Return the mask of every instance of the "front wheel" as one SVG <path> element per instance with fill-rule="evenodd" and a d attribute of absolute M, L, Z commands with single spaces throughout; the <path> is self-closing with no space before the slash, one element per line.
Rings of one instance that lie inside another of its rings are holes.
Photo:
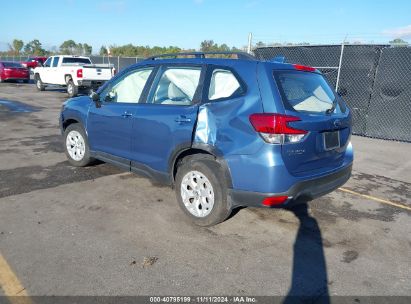
<path fill-rule="evenodd" d="M 84 130 L 83 129 L 80 124 L 76 123 L 68 126 L 64 133 L 64 143 L 65 153 L 70 163 L 74 166 L 79 167 L 83 167 L 89 165 L 93 161 L 90 155 L 88 140 Z"/>
<path fill-rule="evenodd" d="M 231 214 L 231 207 L 228 202 L 227 197 L 227 188 L 224 175 L 220 166 L 213 158 L 206 155 L 195 155 L 186 157 L 178 168 L 175 181 L 175 187 L 177 199 L 181 208 L 190 218 L 194 223 L 200 226 L 210 226 L 215 225 L 225 220 Z"/>
<path fill-rule="evenodd" d="M 44 91 L 45 89 L 45 87 L 39 75 L 37 75 L 35 79 L 36 79 L 36 87 L 38 91 Z"/>
<path fill-rule="evenodd" d="M 69 80 L 67 83 L 67 92 L 70 98 L 75 97 L 78 95 L 78 86 L 75 85 L 73 81 L 74 80 Z"/>

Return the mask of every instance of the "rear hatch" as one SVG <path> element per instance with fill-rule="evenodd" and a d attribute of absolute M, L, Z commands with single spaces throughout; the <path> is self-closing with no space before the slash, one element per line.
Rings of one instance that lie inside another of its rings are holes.
<path fill-rule="evenodd" d="M 296 117 L 294 121 L 287 122 L 290 127 L 307 132 L 301 141 L 282 144 L 282 156 L 285 164 L 290 173 L 297 176 L 303 176 L 309 174 L 319 174 L 325 171 L 330 171 L 341 166 L 344 160 L 345 151 L 349 142 L 351 131 L 351 114 L 341 97 L 334 93 L 325 79 L 316 69 L 295 65 L 296 70 L 280 70 L 274 71 L 274 78 L 280 93 L 285 110 L 285 114 Z"/>

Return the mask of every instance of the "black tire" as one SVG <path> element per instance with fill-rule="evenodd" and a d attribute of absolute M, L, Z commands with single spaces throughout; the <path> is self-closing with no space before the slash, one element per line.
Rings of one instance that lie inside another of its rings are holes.
<path fill-rule="evenodd" d="M 39 75 L 38 74 L 35 76 L 36 86 L 37 90 L 40 91 L 45 91 L 45 86 L 41 79 Z"/>
<path fill-rule="evenodd" d="M 29 83 L 29 79 L 25 79 L 24 78 L 23 83 L 27 83 L 25 84 Z"/>
<path fill-rule="evenodd" d="M 75 97 L 78 95 L 78 86 L 75 85 L 73 81 L 73 80 L 70 79 L 67 83 L 67 93 L 70 98 Z"/>
<path fill-rule="evenodd" d="M 175 190 L 178 203 L 181 208 L 184 212 L 191 220 L 191 221 L 197 225 L 206 227 L 215 225 L 222 222 L 229 217 L 232 211 L 232 208 L 228 201 L 227 190 L 227 183 L 221 167 L 213 156 L 202 154 L 185 157 L 178 167 L 175 180 Z M 199 217 L 192 214 L 186 207 L 183 201 L 181 190 L 183 178 L 191 171 L 197 171 L 206 177 L 212 186 L 214 194 L 214 204 L 209 214 L 203 217 Z"/>
<path fill-rule="evenodd" d="M 94 159 L 90 157 L 90 153 L 88 139 L 84 130 L 82 126 L 78 123 L 75 123 L 70 125 L 66 128 L 64 132 L 63 143 L 64 150 L 70 164 L 77 167 L 84 167 L 90 165 L 94 160 Z M 79 160 L 73 159 L 69 152 L 68 151 L 67 142 L 67 138 L 72 131 L 76 131 L 80 134 L 84 141 L 84 147 L 85 149 L 83 157 Z"/>

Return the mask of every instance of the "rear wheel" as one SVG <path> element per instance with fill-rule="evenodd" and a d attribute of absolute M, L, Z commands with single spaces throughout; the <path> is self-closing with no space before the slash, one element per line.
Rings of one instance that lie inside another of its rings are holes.
<path fill-rule="evenodd" d="M 196 224 L 200 226 L 210 226 L 215 225 L 225 220 L 231 214 L 231 207 L 227 199 L 227 188 L 224 176 L 220 166 L 211 156 L 205 155 L 196 155 L 186 157 L 178 168 L 175 181 L 175 188 L 177 199 L 181 208 L 190 219 Z"/>
<path fill-rule="evenodd" d="M 64 147 L 66 155 L 69 161 L 73 166 L 82 167 L 89 165 L 93 160 L 90 156 L 88 141 L 87 137 L 83 129 L 80 124 L 74 123 L 67 127 L 64 133 Z"/>
<path fill-rule="evenodd" d="M 70 98 L 71 97 L 76 97 L 78 94 L 78 86 L 75 85 L 73 81 L 73 80 L 70 79 L 67 83 L 67 92 Z"/>
<path fill-rule="evenodd" d="M 41 80 L 40 76 L 38 75 L 37 74 L 35 78 L 36 82 L 36 86 L 37 90 L 42 91 L 46 90 L 45 89 L 45 86 Z"/>

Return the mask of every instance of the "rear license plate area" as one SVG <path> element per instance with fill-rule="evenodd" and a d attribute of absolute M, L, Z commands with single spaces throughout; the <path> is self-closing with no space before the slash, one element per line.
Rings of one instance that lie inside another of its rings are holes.
<path fill-rule="evenodd" d="M 324 149 L 327 151 L 339 148 L 340 146 L 340 132 L 338 131 L 334 131 L 332 132 L 324 132 L 323 135 Z"/>

